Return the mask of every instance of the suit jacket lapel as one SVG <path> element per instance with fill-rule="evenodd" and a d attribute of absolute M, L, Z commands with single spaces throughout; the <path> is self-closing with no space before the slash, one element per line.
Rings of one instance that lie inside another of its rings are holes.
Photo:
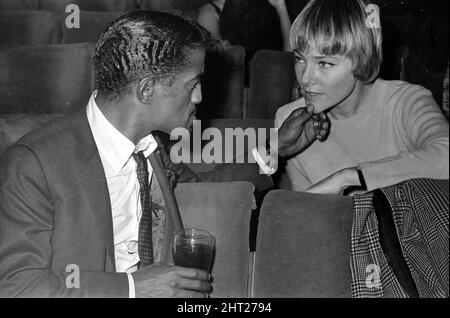
<path fill-rule="evenodd" d="M 170 184 L 169 180 L 165 174 L 162 160 L 160 150 L 158 149 L 148 157 L 149 159 L 157 179 L 162 192 L 166 207 L 166 220 L 164 233 L 161 252 L 161 261 L 168 264 L 173 262 L 171 250 L 171 246 L 173 238 L 174 231 L 182 229 L 183 227 L 176 200 L 174 194 L 173 189 Z"/>
<path fill-rule="evenodd" d="M 79 176 L 80 190 L 84 192 L 90 210 L 96 223 L 96 228 L 100 232 L 100 236 L 104 238 L 105 246 L 107 253 L 107 262 L 105 265 L 107 271 L 115 271 L 114 239 L 111 204 L 107 185 L 106 178 L 99 154 L 84 109 L 83 111 L 77 112 L 74 117 L 73 126 L 78 158 L 74 160 L 76 165 L 75 169 L 80 172 Z"/>

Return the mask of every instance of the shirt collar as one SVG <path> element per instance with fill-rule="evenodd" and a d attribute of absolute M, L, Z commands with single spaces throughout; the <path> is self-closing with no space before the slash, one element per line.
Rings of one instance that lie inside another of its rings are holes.
<path fill-rule="evenodd" d="M 89 100 L 86 110 L 88 121 L 92 131 L 98 150 L 116 172 L 122 170 L 129 160 L 134 152 L 143 151 L 145 157 L 148 157 L 158 146 L 157 142 L 152 134 L 150 134 L 140 140 L 136 146 L 109 122 L 98 107 L 95 100 L 98 91 L 94 91 Z"/>

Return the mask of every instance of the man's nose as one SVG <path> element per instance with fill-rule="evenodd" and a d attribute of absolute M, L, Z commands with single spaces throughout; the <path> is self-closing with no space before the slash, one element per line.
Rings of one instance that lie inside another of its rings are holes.
<path fill-rule="evenodd" d="M 202 100 L 202 91 L 200 83 L 197 88 L 193 92 L 191 100 L 193 104 L 199 104 Z"/>

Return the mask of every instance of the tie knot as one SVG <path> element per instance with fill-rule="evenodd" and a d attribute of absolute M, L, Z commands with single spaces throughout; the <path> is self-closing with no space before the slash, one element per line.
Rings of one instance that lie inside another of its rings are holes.
<path fill-rule="evenodd" d="M 147 161 L 142 151 L 140 151 L 136 153 L 133 153 L 133 157 L 136 162 L 137 165 L 136 170 L 139 183 L 142 191 L 146 191 L 148 187 L 148 182 L 149 177 Z"/>
<path fill-rule="evenodd" d="M 139 151 L 132 154 L 133 157 L 136 162 L 136 163 L 140 164 L 139 163 L 144 161 L 146 159 L 143 153 L 143 151 Z"/>

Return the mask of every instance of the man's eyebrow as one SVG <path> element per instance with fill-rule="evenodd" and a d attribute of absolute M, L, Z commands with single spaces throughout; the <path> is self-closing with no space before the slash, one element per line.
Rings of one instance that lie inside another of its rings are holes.
<path fill-rule="evenodd" d="M 188 81 L 190 82 L 199 81 L 203 78 L 204 74 L 204 72 L 200 72 L 202 73 L 197 74 L 195 77 Z"/>

